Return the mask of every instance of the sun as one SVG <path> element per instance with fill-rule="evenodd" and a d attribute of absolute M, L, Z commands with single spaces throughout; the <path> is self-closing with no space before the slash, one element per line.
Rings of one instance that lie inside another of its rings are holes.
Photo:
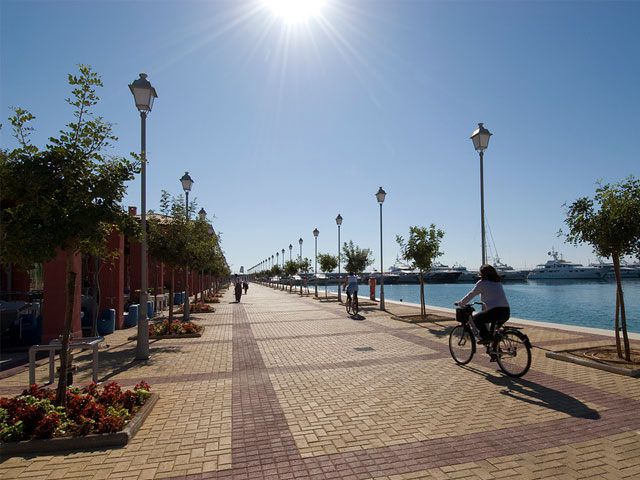
<path fill-rule="evenodd" d="M 282 18 L 285 23 L 291 24 L 305 22 L 314 17 L 319 15 L 323 7 L 327 2 L 327 0 L 263 0 L 263 3 L 277 16 Z"/>

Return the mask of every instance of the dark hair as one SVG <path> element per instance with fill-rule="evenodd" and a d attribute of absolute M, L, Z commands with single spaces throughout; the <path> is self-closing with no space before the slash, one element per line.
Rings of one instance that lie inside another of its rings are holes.
<path fill-rule="evenodd" d="M 354 276 L 356 274 L 352 271 L 350 271 L 349 274 L 350 276 Z"/>
<path fill-rule="evenodd" d="M 501 282 L 501 278 L 500 276 L 494 267 L 488 264 L 485 264 L 480 267 L 480 276 L 481 280 L 486 280 L 494 282 Z"/>

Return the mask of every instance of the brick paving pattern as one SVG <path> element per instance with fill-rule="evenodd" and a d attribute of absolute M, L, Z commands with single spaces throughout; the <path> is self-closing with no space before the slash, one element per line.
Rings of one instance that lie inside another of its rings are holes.
<path fill-rule="evenodd" d="M 507 378 L 481 352 L 465 367 L 456 366 L 448 353 L 448 333 L 455 322 L 443 321 L 414 325 L 394 320 L 372 302 L 361 301 L 361 317 L 352 320 L 334 299 L 327 302 L 254 285 L 238 305 L 228 292 L 213 313 L 192 315 L 206 330 L 201 338 L 152 340 L 149 361 L 135 361 L 135 341 L 126 340 L 136 329 L 118 331 L 106 339 L 110 346 L 100 350 L 100 381 L 115 381 L 130 387 L 143 378 L 162 396 L 136 437 L 124 448 L 19 457 L 1 457 L 0 479 L 239 479 L 262 478 L 285 479 L 455 479 L 459 478 L 596 479 L 640 478 L 640 380 L 545 358 L 546 350 L 612 343 L 612 339 L 587 333 L 529 326 L 524 327 L 534 344 L 532 370 L 522 379 Z M 19 394 L 28 382 L 28 370 L 22 366 L 0 374 L 0 395 Z M 89 353 L 76 354 L 76 385 L 90 382 Z M 390 304 L 386 307 L 396 315 L 416 313 L 413 306 Z M 37 381 L 42 384 L 48 377 L 47 359 L 38 361 Z"/>

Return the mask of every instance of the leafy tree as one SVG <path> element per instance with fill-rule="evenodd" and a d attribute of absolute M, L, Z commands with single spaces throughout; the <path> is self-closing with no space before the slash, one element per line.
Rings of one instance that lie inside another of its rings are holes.
<path fill-rule="evenodd" d="M 444 235 L 442 230 L 436 229 L 435 224 L 431 224 L 429 229 L 423 227 L 411 226 L 410 231 L 409 238 L 406 242 L 403 237 L 399 235 L 396 236 L 396 240 L 401 249 L 401 257 L 406 261 L 411 262 L 411 267 L 419 269 L 420 275 L 420 289 L 421 315 L 424 319 L 426 315 L 426 311 L 424 289 L 424 280 L 423 273 L 429 271 L 432 265 L 433 260 L 444 253 L 439 250 L 441 241 Z"/>
<path fill-rule="evenodd" d="M 299 266 L 298 262 L 293 260 L 290 260 L 285 263 L 284 269 L 285 275 L 289 276 L 290 282 L 290 293 L 292 290 L 292 285 L 293 279 L 292 277 L 298 273 Z"/>
<path fill-rule="evenodd" d="M 640 255 L 640 181 L 631 175 L 626 180 L 612 185 L 598 182 L 594 198 L 582 197 L 569 205 L 565 222 L 569 229 L 565 235 L 566 241 L 575 245 L 586 243 L 590 244 L 597 255 L 603 257 L 612 257 L 617 285 L 616 292 L 615 331 L 618 356 L 630 362 L 631 354 L 627 330 L 623 291 L 620 279 L 620 257 L 626 255 Z M 624 345 L 624 353 L 620 340 L 619 330 L 622 329 Z"/>
<path fill-rule="evenodd" d="M 344 242 L 343 247 L 343 253 L 346 259 L 345 269 L 348 273 L 352 271 L 357 275 L 365 271 L 366 268 L 371 265 L 374 261 L 371 250 L 367 248 L 362 249 L 354 244 L 352 240 L 348 242 Z"/>
<path fill-rule="evenodd" d="M 330 254 L 326 254 L 318 253 L 318 260 L 320 264 L 320 268 L 322 272 L 327 273 L 331 272 L 337 268 L 338 264 L 338 257 Z M 328 276 L 325 276 L 325 299 L 328 295 L 327 291 L 328 289 Z"/>
<path fill-rule="evenodd" d="M 74 255 L 78 253 L 103 257 L 108 256 L 107 237 L 113 227 L 124 233 L 133 234 L 137 227 L 120 205 L 126 190 L 125 182 L 133 179 L 136 168 L 135 164 L 123 158 L 108 157 L 104 152 L 116 139 L 112 134 L 111 125 L 92 114 L 92 108 L 100 101 L 95 90 L 103 85 L 100 78 L 89 66 L 79 65 L 79 75 L 68 75 L 68 81 L 72 88 L 72 96 L 65 101 L 73 107 L 75 120 L 67 124 L 57 137 L 50 137 L 45 149 L 41 151 L 29 142 L 29 134 L 32 128 L 27 124 L 36 117 L 21 108 L 13 108 L 14 115 L 10 120 L 20 147 L 0 157 L 0 185 L 2 213 L 0 218 L 3 240 L 0 244 L 0 254 L 2 262 L 13 262 L 24 268 L 54 259 L 60 249 L 66 253 L 66 304 L 60 356 L 61 365 L 56 401 L 58 405 L 66 404 L 68 350 L 71 327 L 76 274 L 72 271 Z"/>
<path fill-rule="evenodd" d="M 302 296 L 303 284 L 308 289 L 308 273 L 310 272 L 312 263 L 310 259 L 306 257 L 303 259 L 298 255 L 298 268 L 300 272 L 305 275 L 301 277 L 301 284 L 300 286 L 301 294 Z"/>

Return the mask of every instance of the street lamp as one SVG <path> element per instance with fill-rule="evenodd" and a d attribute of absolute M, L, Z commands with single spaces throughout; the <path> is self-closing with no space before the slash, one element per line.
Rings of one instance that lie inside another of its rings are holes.
<path fill-rule="evenodd" d="M 194 182 L 192 178 L 190 177 L 188 172 L 186 172 L 180 179 L 182 186 L 186 199 L 186 210 L 185 210 L 187 222 L 189 222 L 189 206 L 188 199 L 189 193 Z M 187 321 L 189 320 L 189 315 L 190 311 L 189 304 L 189 266 L 187 265 L 185 269 L 185 292 L 184 315 L 184 320 Z"/>
<path fill-rule="evenodd" d="M 292 244 L 289 245 L 290 255 L 290 261 L 292 261 L 292 248 L 293 248 Z"/>
<path fill-rule="evenodd" d="M 491 134 L 488 129 L 484 128 L 483 123 L 478 123 L 478 128 L 473 133 L 471 137 L 475 150 L 479 152 L 480 158 L 480 181 L 481 203 L 481 231 L 482 253 L 482 264 L 486 264 L 486 250 L 485 231 L 484 208 L 483 172 L 483 157 L 484 151 L 488 146 L 489 141 Z"/>
<path fill-rule="evenodd" d="M 380 309 L 385 311 L 384 294 L 384 286 L 383 275 L 384 271 L 383 266 L 383 246 L 382 223 L 382 205 L 384 201 L 386 196 L 386 192 L 380 186 L 376 196 L 377 200 L 380 206 L 380 238 L 381 258 L 380 293 Z"/>
<path fill-rule="evenodd" d="M 301 238 L 299 239 L 300 251 L 300 265 L 302 265 L 302 251 L 303 239 Z M 300 294 L 302 297 L 303 293 L 303 282 L 302 275 L 300 275 L 301 280 L 300 285 Z"/>
<path fill-rule="evenodd" d="M 202 268 L 200 272 L 200 283 L 199 281 L 201 288 L 200 292 L 201 294 L 201 304 L 203 300 L 204 278 L 204 268 Z M 201 222 L 206 222 L 206 217 L 207 213 L 204 208 L 201 208 L 199 212 L 198 213 Z"/>
<path fill-rule="evenodd" d="M 319 233 L 318 229 L 316 227 L 313 232 L 313 234 L 315 238 L 315 252 L 314 257 L 315 265 L 314 269 L 315 283 L 315 297 L 318 297 L 318 293 L 317 274 L 317 240 Z"/>
<path fill-rule="evenodd" d="M 343 222 L 343 218 L 339 213 L 336 218 L 336 222 L 338 229 L 338 271 L 339 275 L 338 280 L 338 301 L 340 302 L 342 301 L 341 296 L 341 263 L 340 258 L 341 260 L 340 247 L 340 228 Z"/>
<path fill-rule="evenodd" d="M 282 265 L 283 270 L 283 274 L 284 276 L 285 260 L 285 250 L 284 248 L 281 250 L 283 262 Z M 282 290 L 284 290 L 284 283 L 282 283 Z"/>
<path fill-rule="evenodd" d="M 141 225 L 142 229 L 141 252 L 141 270 L 140 303 L 136 352 L 136 359 L 145 360 L 149 358 L 149 336 L 147 312 L 147 244 L 146 219 L 146 121 L 147 113 L 151 112 L 154 99 L 157 98 L 157 93 L 148 80 L 146 73 L 140 73 L 139 78 L 129 85 L 130 90 L 133 94 L 136 106 L 140 113 L 141 121 Z"/>

